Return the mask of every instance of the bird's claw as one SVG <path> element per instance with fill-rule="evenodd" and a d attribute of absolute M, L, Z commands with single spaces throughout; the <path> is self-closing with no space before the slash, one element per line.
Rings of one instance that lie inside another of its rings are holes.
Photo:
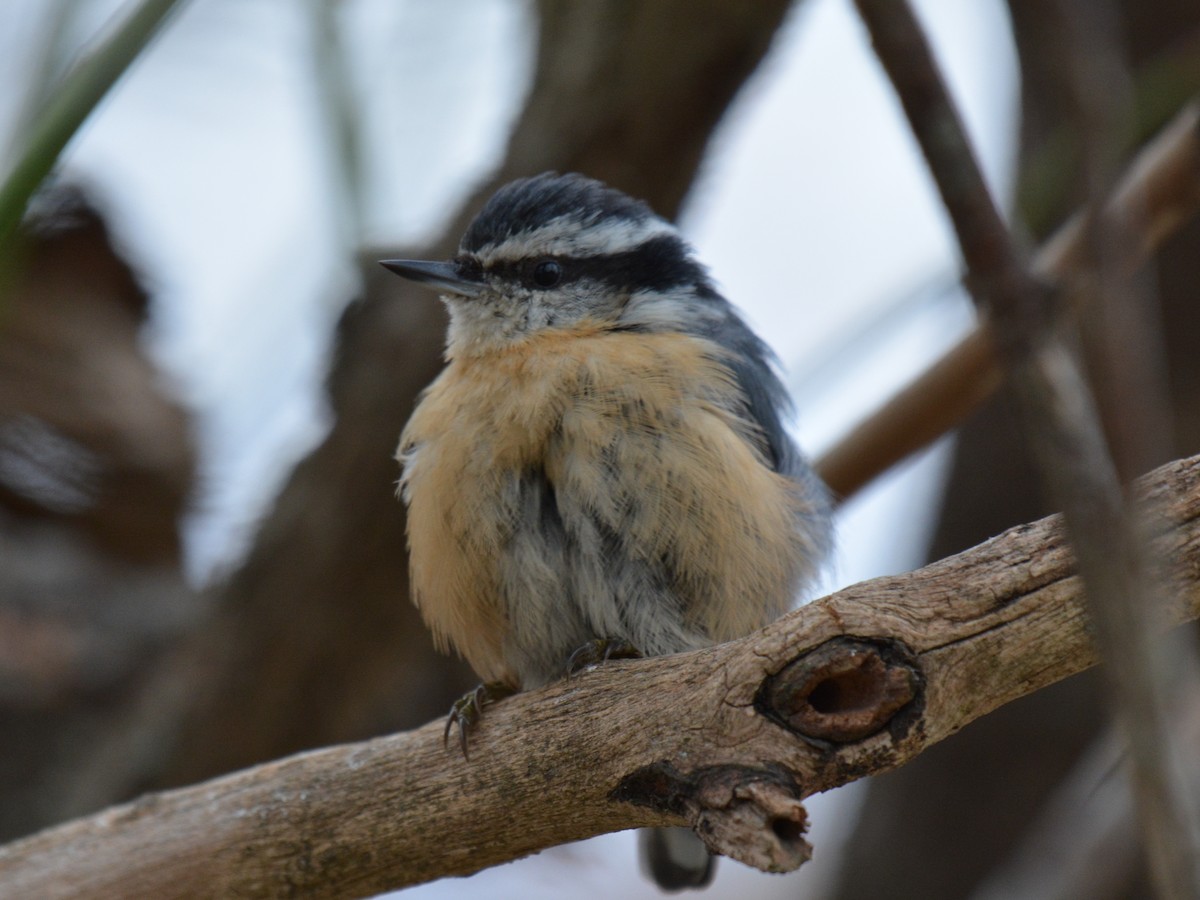
<path fill-rule="evenodd" d="M 487 682 L 479 685 L 455 701 L 447 718 L 443 736 L 444 747 L 448 747 L 449 736 L 453 726 L 457 724 L 459 731 L 461 750 L 464 758 L 469 760 L 468 745 L 468 737 L 471 730 L 480 720 L 484 707 L 510 696 L 516 692 L 514 688 L 502 682 Z"/>

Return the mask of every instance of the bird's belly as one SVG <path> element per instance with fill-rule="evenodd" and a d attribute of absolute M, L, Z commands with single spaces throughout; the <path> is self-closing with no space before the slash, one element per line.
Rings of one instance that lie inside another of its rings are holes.
<path fill-rule="evenodd" d="M 621 532 L 583 497 L 575 495 L 566 485 L 557 487 L 543 474 L 535 487 L 525 478 L 524 509 L 497 570 L 498 590 L 509 625 L 504 654 L 526 688 L 563 676 L 569 655 L 595 638 L 627 641 L 645 655 L 663 655 L 703 646 L 712 641 L 688 614 L 689 600 L 679 594 L 664 561 L 646 560 Z"/>
<path fill-rule="evenodd" d="M 482 677 L 529 687 L 561 676 L 567 657 L 581 645 L 596 638 L 624 638 L 648 656 L 677 652 L 748 633 L 785 608 L 811 556 L 797 530 L 795 485 L 769 469 L 720 395 L 731 390 L 723 371 L 694 340 L 607 337 L 596 341 L 572 340 L 503 373 L 494 360 L 486 379 L 450 370 L 431 389 L 406 430 L 404 490 L 408 501 L 414 596 L 440 643 L 455 645 Z"/>

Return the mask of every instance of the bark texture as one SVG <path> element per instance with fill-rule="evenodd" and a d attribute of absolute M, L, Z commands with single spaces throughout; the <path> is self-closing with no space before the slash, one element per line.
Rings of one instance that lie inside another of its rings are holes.
<path fill-rule="evenodd" d="M 981 715 L 1095 664 L 1086 608 L 1059 516 L 1021 526 L 970 550 L 912 573 L 862 583 L 809 605 L 742 640 L 679 656 L 613 663 L 491 707 L 472 737 L 472 759 L 443 744 L 441 720 L 399 735 L 306 753 L 185 789 L 157 794 L 0 848 L 0 892 L 17 896 L 358 896 L 455 874 L 467 874 L 556 844 L 614 830 L 647 825 L 688 824 L 715 850 L 767 871 L 793 870 L 809 857 L 802 799 L 816 792 L 900 766 Z M 1200 616 L 1200 461 L 1199 457 L 1165 465 L 1143 481 L 1141 490 L 1164 515 L 1153 546 L 1171 590 L 1163 620 L 1178 623 Z"/>

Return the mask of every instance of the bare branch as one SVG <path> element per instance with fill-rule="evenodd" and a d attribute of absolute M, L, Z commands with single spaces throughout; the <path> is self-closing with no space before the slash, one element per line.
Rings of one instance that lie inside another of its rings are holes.
<path fill-rule="evenodd" d="M 1146 549 L 1127 512 L 1121 483 L 1108 449 L 1091 393 L 1057 326 L 1057 297 L 1034 273 L 1006 228 L 976 164 L 966 134 L 910 7 L 902 0 L 856 0 L 878 54 L 897 91 L 953 223 L 968 269 L 967 284 L 978 305 L 990 315 L 997 348 L 1005 358 L 1043 480 L 1056 505 L 1062 508 L 1088 591 L 1097 640 L 1106 661 L 1116 720 L 1129 744 L 1142 824 L 1154 876 L 1165 896 L 1194 896 L 1200 892 L 1200 817 L 1182 767 L 1183 754 L 1169 725 L 1174 675 L 1152 637 L 1152 617 L 1147 615 L 1160 586 L 1151 582 Z M 1099 282 L 1108 274 L 1106 266 L 1090 270 Z M 1181 668 L 1190 677 L 1195 663 Z"/>
<path fill-rule="evenodd" d="M 900 765 L 983 714 L 1096 663 L 1085 604 L 1058 516 L 1024 526 L 914 573 L 866 582 L 804 607 L 745 639 L 685 655 L 616 663 L 491 706 L 473 738 L 471 761 L 442 745 L 442 722 L 390 737 L 302 754 L 185 789 L 156 794 L 0 848 L 0 894 L 8 896 L 334 896 L 362 895 L 454 874 L 465 874 L 551 846 L 617 829 L 666 823 L 691 824 L 717 851 L 770 871 L 793 869 L 807 859 L 803 797 Z M 1165 624 L 1200 616 L 1200 456 L 1163 466 L 1141 484 L 1165 516 L 1153 548 L 1173 586 L 1156 617 Z"/>

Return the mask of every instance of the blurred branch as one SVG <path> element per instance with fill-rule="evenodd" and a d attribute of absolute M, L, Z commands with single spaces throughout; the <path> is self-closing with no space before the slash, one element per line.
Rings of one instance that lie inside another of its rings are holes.
<path fill-rule="evenodd" d="M 36 49 L 33 54 L 29 77 L 25 79 L 27 86 L 19 101 L 18 111 L 13 120 L 13 131 L 9 138 L 4 156 L 13 158 L 20 152 L 24 133 L 32 128 L 53 90 L 67 59 L 66 38 L 70 25 L 79 11 L 79 5 L 71 0 L 49 0 L 44 4 L 43 25 Z"/>
<path fill-rule="evenodd" d="M 1133 796 L 1125 768 L 1123 743 L 1111 729 L 1102 733 L 1048 800 L 1013 852 L 981 884 L 971 900 L 1068 900 L 1084 897 L 1094 900 L 1125 897 L 1139 854 Z M 1200 693 L 1193 684 L 1178 726 L 1189 747 L 1200 745 Z"/>
<path fill-rule="evenodd" d="M 1089 215 L 1082 219 L 1084 270 L 1079 293 L 1088 299 L 1088 315 L 1078 318 L 1084 363 L 1096 399 L 1099 416 L 1119 478 L 1124 482 L 1172 457 L 1173 425 L 1168 400 L 1165 345 L 1162 339 L 1158 301 L 1147 278 L 1138 278 L 1133 268 L 1122 264 L 1123 247 L 1136 242 L 1127 232 L 1142 213 L 1137 209 L 1125 220 Z M 1117 12 L 1109 0 L 1049 0 L 1044 10 L 1058 36 L 1062 62 L 1058 77 L 1067 106 L 1067 119 L 1082 142 L 1076 179 L 1086 197 L 1101 199 L 1110 195 L 1132 114 L 1132 85 L 1127 73 L 1118 35 Z"/>
<path fill-rule="evenodd" d="M 976 164 L 964 129 L 915 18 L 904 0 L 857 0 L 857 5 L 922 148 L 956 232 L 968 269 L 967 284 L 978 304 L 989 313 L 997 345 L 1013 381 L 1044 484 L 1063 512 L 1089 596 L 1089 609 L 1110 677 L 1116 719 L 1129 743 L 1143 831 L 1154 876 L 1165 896 L 1184 897 L 1200 894 L 1200 828 L 1190 786 L 1181 771 L 1182 752 L 1169 725 L 1172 684 L 1146 614 L 1160 593 L 1151 579 L 1148 554 L 1127 507 L 1088 386 L 1057 328 L 1056 296 L 1036 275 L 1002 221 Z M 1092 275 L 1103 280 L 1105 272 L 1093 270 Z"/>
<path fill-rule="evenodd" d="M 1187 103 L 1200 92 L 1200 29 L 1187 34 L 1172 46 L 1139 66 L 1132 83 L 1133 102 L 1132 119 L 1113 136 L 1119 143 L 1120 153 L 1131 153 L 1167 125 Z M 1036 235 L 1045 235 L 1072 205 L 1070 191 L 1078 173 L 1087 138 L 1078 131 L 1077 124 L 1062 119 L 1028 153 L 1019 173 L 1015 205 L 1024 224 Z M 1056 67 L 1025 75 L 1049 79 L 1061 71 Z M 1053 42 L 1057 50 L 1058 30 L 1047 28 L 1042 39 Z M 1038 14 L 1044 16 L 1050 11 L 1038 6 Z"/>
<path fill-rule="evenodd" d="M 619 829 L 659 824 L 689 824 L 717 851 L 771 872 L 794 869 L 808 859 L 804 797 L 903 764 L 981 715 L 1096 663 L 1085 602 L 1059 517 L 1048 517 L 913 573 L 865 582 L 808 605 L 741 640 L 689 654 L 615 663 L 490 706 L 475 733 L 472 760 L 443 745 L 443 721 L 394 736 L 302 754 L 181 790 L 155 794 L 0 848 L 0 893 L 15 896 L 359 896 L 451 875 L 463 875 L 561 843 Z M 1165 514 L 1153 548 L 1172 584 L 1153 618 L 1164 625 L 1200 616 L 1200 457 L 1168 464 L 1141 481 L 1140 487 Z"/>
<path fill-rule="evenodd" d="M 191 418 L 166 387 L 161 372 L 146 355 L 143 328 L 150 298 L 110 234 L 105 218 L 83 191 L 60 182 L 41 190 L 21 226 L 21 259 L 5 289 L 6 306 L 0 331 L 0 735 L 0 841 L 112 802 L 111 777 L 121 768 L 107 766 L 98 751 L 119 713 L 121 699 L 138 690 L 163 654 L 204 617 L 204 602 L 182 581 L 180 524 L 195 486 L 196 461 Z M 91 765 L 91 791 L 84 797 L 73 786 Z"/>
<path fill-rule="evenodd" d="M 367 188 L 364 177 L 361 117 L 354 93 L 351 71 L 347 63 L 345 41 L 339 14 L 343 5 L 337 0 L 309 0 L 313 54 L 315 64 L 314 85 L 331 137 L 333 161 L 340 190 L 336 191 L 343 220 L 341 232 L 347 249 L 352 252 L 361 246 L 365 231 L 365 195 Z"/>
<path fill-rule="evenodd" d="M 817 470 L 836 495 L 844 501 L 895 464 L 950 431 L 997 391 L 1003 374 L 985 321 L 865 420 L 817 461 Z M 1157 248 L 1200 210 L 1200 103 L 1193 103 L 1180 111 L 1166 129 L 1145 147 L 1128 166 L 1103 208 L 1102 220 L 1120 224 L 1128 239 L 1114 263 L 1129 274 L 1149 259 Z M 1063 284 L 1077 280 L 1085 264 L 1085 213 L 1080 212 L 1043 244 L 1031 263 L 1039 277 Z"/>
<path fill-rule="evenodd" d="M 1026 830 L 1016 850 L 975 889 L 970 900 L 1068 900 L 1085 897 L 1089 900 L 1116 900 L 1126 895 L 1130 871 L 1134 866 L 1140 850 L 1132 814 L 1133 800 L 1122 766 L 1123 746 L 1111 730 L 1104 731 L 1081 757 L 1072 771 L 1063 779 Z"/>
<path fill-rule="evenodd" d="M 32 124 L 31 131 L 22 142 L 21 154 L 0 185 L 0 259 L 8 258 L 12 251 L 18 225 L 33 194 L 52 170 L 64 148 L 93 110 L 153 38 L 167 16 L 179 4 L 179 0 L 145 0 L 124 21 L 104 44 L 81 61 L 68 74 Z"/>

